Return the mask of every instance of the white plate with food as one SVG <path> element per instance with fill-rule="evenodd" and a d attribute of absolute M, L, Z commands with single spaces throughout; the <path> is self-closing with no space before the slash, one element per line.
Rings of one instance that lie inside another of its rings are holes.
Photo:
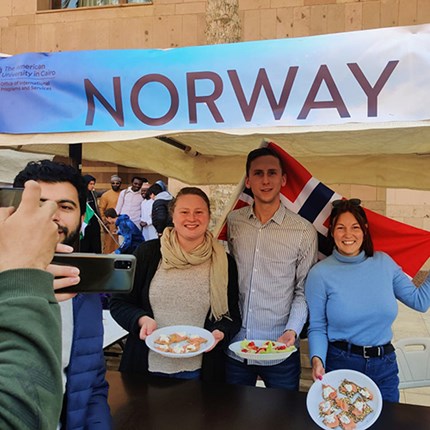
<path fill-rule="evenodd" d="M 170 326 L 158 329 L 148 336 L 145 341 L 148 347 L 153 351 L 167 357 L 176 358 L 187 358 L 199 355 L 210 349 L 215 344 L 215 339 L 209 331 L 200 327 L 184 325 L 178 325 L 176 326 Z"/>
<path fill-rule="evenodd" d="M 310 415 L 314 422 L 324 429 L 364 430 L 370 427 L 378 418 L 381 412 L 383 403 L 380 391 L 374 381 L 362 373 L 352 370 L 342 369 L 326 373 L 323 377 L 321 381 L 317 381 L 312 384 L 307 395 L 307 408 Z M 341 420 L 343 424 L 341 427 Z"/>
<path fill-rule="evenodd" d="M 294 346 L 288 347 L 283 343 L 267 340 L 245 340 L 247 339 L 233 343 L 228 348 L 241 358 L 263 361 L 269 361 L 286 359 L 297 350 Z"/>

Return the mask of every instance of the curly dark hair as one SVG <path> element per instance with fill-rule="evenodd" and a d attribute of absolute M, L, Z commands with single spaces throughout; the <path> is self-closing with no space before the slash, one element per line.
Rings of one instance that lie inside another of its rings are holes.
<path fill-rule="evenodd" d="M 15 177 L 13 185 L 15 187 L 24 187 L 25 182 L 32 180 L 50 183 L 54 183 L 69 182 L 77 189 L 81 215 L 85 214 L 87 195 L 87 187 L 81 173 L 73 167 L 61 162 L 56 162 L 49 160 L 30 161 L 25 168 Z"/>

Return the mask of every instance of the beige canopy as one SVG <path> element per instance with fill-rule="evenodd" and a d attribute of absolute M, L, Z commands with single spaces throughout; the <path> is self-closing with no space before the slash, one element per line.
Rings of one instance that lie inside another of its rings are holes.
<path fill-rule="evenodd" d="M 405 188 L 425 190 L 430 189 L 430 130 L 428 121 L 411 123 L 334 125 L 329 127 L 294 127 L 265 129 L 257 134 L 247 134 L 250 130 L 230 130 L 224 133 L 211 131 L 171 133 L 160 137 L 148 131 L 118 132 L 62 133 L 27 135 L 0 135 L 0 147 L 19 150 L 67 156 L 69 143 L 83 143 L 83 159 L 94 161 L 104 161 L 156 172 L 192 184 L 225 184 L 238 182 L 243 174 L 246 155 L 252 149 L 258 147 L 263 139 L 272 140 L 301 162 L 314 176 L 326 183 L 348 183 L 397 188 Z"/>

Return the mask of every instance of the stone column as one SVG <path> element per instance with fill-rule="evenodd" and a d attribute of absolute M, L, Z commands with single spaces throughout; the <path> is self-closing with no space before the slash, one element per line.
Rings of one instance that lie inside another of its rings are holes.
<path fill-rule="evenodd" d="M 241 41 L 241 24 L 239 14 L 239 0 L 208 0 L 206 12 L 206 29 L 205 31 L 207 44 L 235 43 Z M 209 192 L 212 205 L 212 217 L 210 227 L 213 228 L 219 218 L 222 214 L 227 203 L 229 203 L 231 196 L 237 184 L 229 185 L 210 185 Z"/>

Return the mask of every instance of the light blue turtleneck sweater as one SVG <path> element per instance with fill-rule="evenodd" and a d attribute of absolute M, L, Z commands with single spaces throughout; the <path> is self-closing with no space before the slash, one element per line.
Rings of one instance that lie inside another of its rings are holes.
<path fill-rule="evenodd" d="M 356 345 L 367 346 L 384 345 L 392 340 L 391 326 L 397 315 L 398 308 L 396 299 L 416 310 L 424 312 L 430 307 L 430 275 L 420 288 L 416 288 L 396 263 L 386 253 L 376 251 L 373 257 L 366 257 L 363 251 L 358 255 L 353 257 L 344 256 L 335 250 L 332 255 L 315 265 L 309 272 L 305 287 L 305 292 L 310 314 L 309 339 L 310 357 L 319 356 L 325 364 L 328 342 L 339 341 L 346 341 Z"/>

